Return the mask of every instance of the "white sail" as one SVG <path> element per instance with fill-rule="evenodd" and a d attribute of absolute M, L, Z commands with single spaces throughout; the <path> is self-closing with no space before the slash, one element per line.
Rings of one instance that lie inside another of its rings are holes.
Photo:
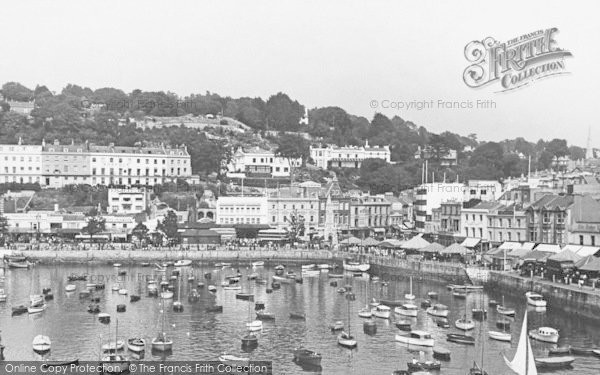
<path fill-rule="evenodd" d="M 514 372 L 519 375 L 537 375 L 537 370 L 533 354 L 528 335 L 527 318 L 527 312 L 525 312 L 524 319 L 518 344 L 516 352 L 512 361 L 509 361 L 503 354 L 503 357 L 508 367 Z"/>

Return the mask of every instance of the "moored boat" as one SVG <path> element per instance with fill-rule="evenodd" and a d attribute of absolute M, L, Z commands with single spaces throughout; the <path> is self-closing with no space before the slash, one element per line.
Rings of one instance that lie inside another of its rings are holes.
<path fill-rule="evenodd" d="M 566 346 L 554 348 L 550 348 L 548 354 L 550 356 L 557 355 L 561 356 L 563 355 L 570 354 L 571 352 L 571 347 L 568 345 Z"/>
<path fill-rule="evenodd" d="M 300 348 L 293 351 L 294 358 L 294 362 L 305 364 L 317 367 L 321 365 L 322 355 L 316 352 L 304 348 Z"/>
<path fill-rule="evenodd" d="M 547 302 L 543 299 L 543 296 L 537 293 L 531 292 L 526 292 L 525 295 L 527 300 L 527 304 L 536 307 L 545 307 L 547 306 Z"/>
<path fill-rule="evenodd" d="M 448 360 L 450 360 L 451 354 L 450 350 L 446 348 L 437 346 L 433 348 L 433 357 L 437 359 Z"/>
<path fill-rule="evenodd" d="M 449 312 L 448 306 L 441 304 L 435 304 L 430 307 L 426 309 L 426 313 L 433 316 L 446 318 L 448 316 Z"/>
<path fill-rule="evenodd" d="M 251 265 L 254 267 L 261 267 L 265 265 L 265 262 L 263 261 L 256 261 L 251 263 Z"/>
<path fill-rule="evenodd" d="M 411 322 L 406 320 L 400 320 L 395 323 L 395 325 L 399 330 L 406 331 L 411 331 Z"/>
<path fill-rule="evenodd" d="M 176 267 L 181 267 L 190 266 L 192 263 L 192 261 L 187 259 L 183 259 L 175 262 L 174 265 Z"/>
<path fill-rule="evenodd" d="M 398 334 L 395 335 L 395 341 L 397 341 L 408 345 L 412 345 L 430 347 L 434 347 L 434 340 L 429 332 L 424 331 L 420 330 L 412 330 L 408 335 Z"/>
<path fill-rule="evenodd" d="M 473 321 L 473 320 L 464 317 L 455 321 L 455 324 L 456 328 L 466 331 L 474 329 L 475 325 Z"/>
<path fill-rule="evenodd" d="M 418 313 L 418 307 L 415 305 L 411 303 L 406 303 L 401 305 L 394 308 L 394 313 L 403 316 L 413 317 L 417 317 Z"/>
<path fill-rule="evenodd" d="M 529 333 L 529 337 L 536 340 L 544 342 L 553 343 L 557 343 L 559 338 L 559 334 L 557 330 L 553 328 L 549 327 L 539 327 L 538 329 L 530 330 Z"/>
<path fill-rule="evenodd" d="M 507 316 L 514 317 L 516 312 L 515 309 L 506 307 L 502 305 L 498 305 L 497 304 L 496 309 L 499 314 Z"/>
<path fill-rule="evenodd" d="M 257 311 L 256 313 L 257 319 L 262 320 L 275 320 L 275 315 L 272 313 L 261 310 L 263 311 Z"/>
<path fill-rule="evenodd" d="M 350 334 L 346 332 L 342 332 L 338 337 L 338 345 L 348 348 L 353 348 L 357 347 L 357 342 L 354 337 Z"/>
<path fill-rule="evenodd" d="M 304 320 L 306 319 L 306 315 L 304 313 L 298 312 L 290 312 L 290 319 L 300 320 Z"/>
<path fill-rule="evenodd" d="M 145 351 L 145 347 L 146 341 L 142 338 L 129 338 L 127 342 L 127 346 L 130 351 L 137 353 L 143 352 Z"/>
<path fill-rule="evenodd" d="M 335 321 L 334 323 L 330 324 L 329 328 L 333 331 L 343 330 L 344 326 L 344 323 L 341 321 Z"/>
<path fill-rule="evenodd" d="M 450 333 L 451 334 L 447 334 L 447 341 L 462 344 L 470 345 L 474 345 L 475 344 L 475 340 L 473 336 L 466 335 L 462 334 L 458 334 Z"/>
<path fill-rule="evenodd" d="M 353 261 L 345 260 L 343 262 L 343 269 L 347 271 L 356 272 L 365 272 L 369 270 L 370 268 L 370 264 L 366 263 L 361 263 Z"/>
<path fill-rule="evenodd" d="M 488 335 L 491 339 L 499 341 L 508 342 L 512 341 L 511 340 L 511 335 L 510 333 L 494 331 L 488 331 Z"/>
<path fill-rule="evenodd" d="M 389 306 L 383 305 L 377 305 L 373 311 L 373 316 L 384 319 L 389 319 L 391 314 L 391 309 Z"/>
<path fill-rule="evenodd" d="M 260 320 L 255 320 L 253 321 L 245 324 L 248 331 L 255 332 L 253 331 L 258 331 L 262 330 L 263 326 L 263 322 Z"/>
<path fill-rule="evenodd" d="M 556 369 L 570 367 L 575 360 L 575 358 L 571 356 L 552 356 L 554 357 L 540 358 L 535 358 L 535 363 L 537 367 L 541 368 Z"/>
<path fill-rule="evenodd" d="M 237 293 L 236 295 L 236 299 L 253 301 L 254 299 L 254 294 L 248 293 Z"/>
<path fill-rule="evenodd" d="M 35 352 L 39 353 L 43 353 L 48 352 L 51 348 L 51 341 L 49 337 L 44 335 L 39 335 L 35 336 L 32 342 L 32 347 Z"/>

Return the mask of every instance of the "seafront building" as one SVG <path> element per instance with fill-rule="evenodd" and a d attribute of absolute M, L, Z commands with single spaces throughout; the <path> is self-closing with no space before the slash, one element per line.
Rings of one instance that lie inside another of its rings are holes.
<path fill-rule="evenodd" d="M 57 140 L 49 144 L 43 141 L 41 145 L 24 145 L 19 141 L 17 145 L 6 144 L 0 145 L 0 160 L 2 164 L 0 171 L 0 183 L 37 183 L 44 187 L 58 188 L 72 184 L 102 185 L 107 186 L 114 185 L 123 186 L 140 185 L 151 186 L 174 181 L 179 178 L 192 181 L 191 159 L 186 146 L 170 147 L 162 145 L 153 147 L 122 147 L 111 144 L 103 146 L 86 143 L 82 144 L 62 144 Z"/>

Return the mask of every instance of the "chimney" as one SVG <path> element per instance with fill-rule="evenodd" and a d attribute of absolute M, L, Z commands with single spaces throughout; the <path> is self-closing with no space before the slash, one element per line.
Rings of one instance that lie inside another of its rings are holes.
<path fill-rule="evenodd" d="M 42 141 L 42 147 L 45 147 L 46 145 L 45 138 L 43 138 Z"/>
<path fill-rule="evenodd" d="M 19 137 L 18 144 L 18 145 L 22 145 L 22 137 Z"/>
<path fill-rule="evenodd" d="M 55 204 L 54 205 L 54 212 L 58 212 L 59 210 L 59 204 L 57 203 Z"/>

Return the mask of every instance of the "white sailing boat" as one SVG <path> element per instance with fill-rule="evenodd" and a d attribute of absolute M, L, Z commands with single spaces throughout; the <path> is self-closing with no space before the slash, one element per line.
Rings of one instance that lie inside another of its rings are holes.
<path fill-rule="evenodd" d="M 162 315 L 161 324 L 161 330 L 157 336 L 157 337 L 153 338 L 151 342 L 153 350 L 164 352 L 168 352 L 172 350 L 173 341 L 167 338 L 166 332 L 164 331 L 165 325 L 165 313 L 164 298 L 161 301 L 161 317 Z"/>
<path fill-rule="evenodd" d="M 348 332 L 342 331 L 340 335 L 338 335 L 338 345 L 351 349 L 357 347 L 357 342 L 354 337 L 351 333 L 350 314 L 350 301 L 353 301 L 355 299 L 355 295 L 353 293 L 349 293 L 345 296 L 348 303 Z"/>
<path fill-rule="evenodd" d="M 358 315 L 359 317 L 364 318 L 371 318 L 373 314 L 371 309 L 368 303 L 369 286 L 367 283 L 366 294 L 365 292 L 366 299 L 365 303 L 366 301 L 365 307 L 360 310 L 359 309 Z"/>
<path fill-rule="evenodd" d="M 537 375 L 537 370 L 531 346 L 528 335 L 527 320 L 527 313 L 525 311 L 523 323 L 517 349 L 512 361 L 509 361 L 504 354 L 503 357 L 505 362 L 510 369 L 518 375 Z"/>
<path fill-rule="evenodd" d="M 411 275 L 410 277 L 410 290 L 409 294 L 405 294 L 404 297 L 405 299 L 410 301 L 415 299 L 415 295 L 413 293 L 413 279 Z"/>

